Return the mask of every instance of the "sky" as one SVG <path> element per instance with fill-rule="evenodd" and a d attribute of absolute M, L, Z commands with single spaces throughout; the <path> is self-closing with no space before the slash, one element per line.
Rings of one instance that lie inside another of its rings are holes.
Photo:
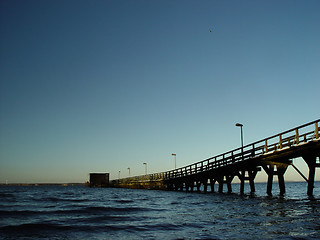
<path fill-rule="evenodd" d="M 176 153 L 177 167 L 182 167 L 231 150 L 240 146 L 240 129 L 234 125 L 237 121 L 243 124 L 244 144 L 248 144 L 320 118 L 319 98 L 320 80 L 320 1 L 304 0 L 217 1 L 164 0 L 160 1 L 132 0 L 107 1 L 59 0 L 4 1 L 0 0 L 0 183 L 86 182 L 89 172 L 109 172 L 112 179 L 128 176 L 130 167 L 131 176 L 144 174 L 146 162 L 148 174 L 174 169 L 174 159 L 172 153 Z M 304 181 L 290 166 L 285 176 L 285 180 Z M 306 175 L 308 170 L 302 159 L 295 159 L 296 166 Z M 256 180 L 265 181 L 267 176 L 261 171 Z M 317 170 L 316 180 L 320 180 L 320 174 Z"/>

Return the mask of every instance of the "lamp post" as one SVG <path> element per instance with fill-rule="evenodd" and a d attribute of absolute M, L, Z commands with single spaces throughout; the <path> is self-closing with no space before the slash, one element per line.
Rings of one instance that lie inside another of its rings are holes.
<path fill-rule="evenodd" d="M 145 175 L 147 175 L 147 163 L 145 162 L 142 164 L 145 165 Z"/>
<path fill-rule="evenodd" d="M 130 178 L 130 167 L 128 167 L 129 175 Z"/>
<path fill-rule="evenodd" d="M 119 173 L 118 177 L 120 180 L 120 173 L 121 171 L 119 169 Z"/>
<path fill-rule="evenodd" d="M 174 153 L 172 153 L 172 156 L 174 156 L 175 164 L 175 170 L 176 168 L 176 154 Z"/>
<path fill-rule="evenodd" d="M 236 126 L 241 128 L 241 147 L 242 159 L 243 157 L 243 131 L 242 127 L 243 129 L 243 124 L 239 123 L 236 123 L 235 127 Z"/>

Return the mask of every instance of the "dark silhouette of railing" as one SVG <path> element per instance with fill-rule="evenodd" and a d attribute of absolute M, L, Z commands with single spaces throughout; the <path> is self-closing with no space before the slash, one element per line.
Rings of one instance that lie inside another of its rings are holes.
<path fill-rule="evenodd" d="M 249 160 L 260 155 L 269 154 L 295 146 L 307 143 L 313 141 L 319 141 L 319 129 L 320 119 L 314 121 L 291 129 L 272 136 L 247 145 L 243 146 L 243 153 L 241 147 L 235 149 L 198 162 L 179 168 L 165 172 L 150 174 L 146 175 L 146 179 L 155 180 L 160 178 L 166 180 L 174 178 L 185 177 L 185 176 L 197 174 L 202 172 L 227 166 L 233 164 Z M 141 177 L 135 177 L 137 180 Z"/>
<path fill-rule="evenodd" d="M 225 175 L 234 166 L 241 166 L 243 170 L 247 171 L 255 167 L 262 166 L 268 175 L 268 192 L 271 193 L 272 178 L 275 173 L 273 163 L 267 162 L 271 160 L 277 161 L 281 161 L 280 155 L 283 153 L 286 165 L 290 164 L 288 159 L 302 156 L 310 152 L 315 152 L 311 160 L 305 159 L 313 173 L 308 177 L 314 181 L 314 175 L 315 167 L 320 167 L 320 163 L 316 163 L 316 156 L 320 156 L 320 146 L 319 129 L 320 119 L 308 123 L 277 134 L 272 136 L 218 155 L 209 158 L 180 168 L 164 172 L 113 180 L 112 185 L 120 187 L 149 188 L 153 185 L 157 188 L 162 189 L 174 184 L 181 189 L 186 185 L 188 181 L 194 181 L 198 176 L 202 177 L 203 184 L 206 184 L 208 180 L 204 174 L 222 171 L 226 170 Z M 278 176 L 281 175 L 279 180 L 283 179 L 283 175 L 287 167 L 277 172 Z M 308 194 L 312 193 L 313 183 L 309 183 L 308 190 Z M 284 183 L 281 183 L 282 192 L 284 192 Z M 243 174 L 241 182 L 247 178 Z M 235 177 L 239 173 L 232 173 Z M 252 185 L 254 176 L 250 180 Z M 265 162 L 260 161 L 265 159 Z M 254 187 L 251 188 L 254 192 Z M 220 178 L 220 185 L 222 183 Z M 308 147 L 312 145 L 312 148 Z"/>
<path fill-rule="evenodd" d="M 190 165 L 166 172 L 162 173 L 165 180 L 175 178 L 183 177 L 200 173 L 204 171 L 207 171 L 227 166 L 233 164 L 249 160 L 260 155 L 269 154 L 273 153 L 275 151 L 280 151 L 290 147 L 298 145 L 307 143 L 311 141 L 319 141 L 319 125 L 320 119 L 315 121 L 299 126 L 272 136 L 253 143 L 247 145 L 243 147 L 243 153 L 241 147 L 218 155 L 195 163 Z M 314 128 L 311 131 L 310 128 Z"/>

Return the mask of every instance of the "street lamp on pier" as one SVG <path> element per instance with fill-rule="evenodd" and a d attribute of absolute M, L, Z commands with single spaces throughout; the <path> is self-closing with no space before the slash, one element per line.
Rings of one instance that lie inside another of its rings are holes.
<path fill-rule="evenodd" d="M 243 131 L 242 127 L 243 129 L 243 124 L 239 123 L 236 123 L 235 127 L 236 126 L 241 128 L 241 147 L 242 159 L 243 157 Z"/>
<path fill-rule="evenodd" d="M 174 153 L 172 153 L 172 156 L 174 156 L 175 166 L 175 170 L 176 168 L 176 154 Z"/>
<path fill-rule="evenodd" d="M 142 164 L 145 165 L 145 175 L 147 175 L 147 163 L 145 162 Z"/>
<path fill-rule="evenodd" d="M 130 178 L 130 167 L 128 167 L 129 175 Z"/>

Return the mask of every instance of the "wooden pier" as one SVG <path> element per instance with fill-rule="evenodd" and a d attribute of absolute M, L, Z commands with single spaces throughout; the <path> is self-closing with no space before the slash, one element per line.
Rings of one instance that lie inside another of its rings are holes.
<path fill-rule="evenodd" d="M 320 156 L 319 119 L 261 140 L 216 156 L 200 161 L 190 165 L 166 172 L 151 174 L 136 177 L 126 178 L 111 181 L 110 185 L 114 187 L 156 189 L 182 191 L 198 191 L 202 190 L 207 193 L 208 185 L 211 187 L 211 191 L 215 191 L 215 184 L 218 184 L 218 192 L 223 192 L 224 184 L 226 184 L 228 193 L 232 192 L 232 182 L 235 177 L 238 177 L 240 181 L 240 194 L 244 193 L 245 182 L 249 182 L 251 191 L 255 193 L 255 183 L 254 181 L 258 171 L 264 170 L 268 176 L 267 183 L 267 194 L 271 195 L 274 176 L 277 176 L 281 195 L 285 194 L 285 185 L 284 176 L 288 167 L 291 166 L 308 182 L 307 194 L 312 196 L 314 185 L 316 168 L 320 166 L 319 158 Z M 305 177 L 293 164 L 291 159 L 302 157 L 309 169 L 309 174 Z"/>

